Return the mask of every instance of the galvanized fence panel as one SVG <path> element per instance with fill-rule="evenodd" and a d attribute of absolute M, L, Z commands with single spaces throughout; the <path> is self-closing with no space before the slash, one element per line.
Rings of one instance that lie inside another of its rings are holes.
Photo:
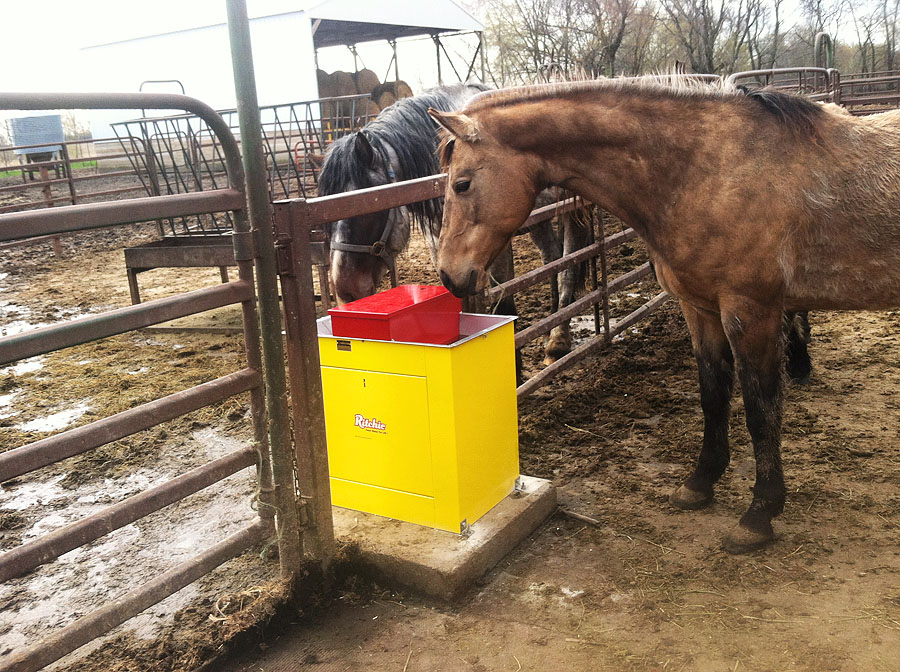
<path fill-rule="evenodd" d="M 212 381 L 167 396 L 129 410 L 0 454 L 0 482 L 95 448 L 237 394 L 249 392 L 255 446 L 247 446 L 0 555 L 0 579 L 8 580 L 213 484 L 249 466 L 256 465 L 259 494 L 258 520 L 193 558 L 67 626 L 45 640 L 0 658 L 0 670 L 35 671 L 104 633 L 266 538 L 277 536 L 284 575 L 298 571 L 303 542 L 288 425 L 268 423 L 264 379 L 270 396 L 285 401 L 285 390 L 272 381 L 261 365 L 264 352 L 280 348 L 281 336 L 276 297 L 275 316 L 258 316 L 253 267 L 267 268 L 260 260 L 269 257 L 269 268 L 274 270 L 274 247 L 254 246 L 243 191 L 243 172 L 238 148 L 226 124 L 208 106 L 185 96 L 157 94 L 0 94 L 0 109 L 120 108 L 131 109 L 146 107 L 186 110 L 203 118 L 219 137 L 228 178 L 220 188 L 200 193 L 179 194 L 111 203 L 74 205 L 38 211 L 0 214 L 0 241 L 90 229 L 166 217 L 230 212 L 235 226 L 234 249 L 240 277 L 233 282 L 28 331 L 0 339 L 0 364 L 98 339 L 221 306 L 239 304 L 242 310 L 247 367 Z"/>
<path fill-rule="evenodd" d="M 322 155 L 331 142 L 362 127 L 372 118 L 369 111 L 369 93 L 257 107 L 262 136 L 262 144 L 270 200 L 306 195 L 315 188 L 318 170 L 315 158 Z M 190 113 L 166 116 L 150 116 L 114 123 L 112 127 L 148 195 L 172 194 L 220 188 L 226 174 L 220 142 L 202 118 Z M 228 232 L 233 224 L 226 212 L 221 216 L 168 218 L 159 222 L 161 235 L 170 237 L 216 235 Z M 237 108 L 217 111 L 237 138 L 237 143 L 241 147 L 240 118 Z"/>

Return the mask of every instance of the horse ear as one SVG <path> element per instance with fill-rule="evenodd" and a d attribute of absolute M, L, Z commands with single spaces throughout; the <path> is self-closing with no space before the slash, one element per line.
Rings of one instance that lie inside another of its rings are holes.
<path fill-rule="evenodd" d="M 375 153 L 373 147 L 364 133 L 360 131 L 356 133 L 354 144 L 354 150 L 361 164 L 369 167 L 373 167 L 375 163 Z"/>
<path fill-rule="evenodd" d="M 428 113 L 436 122 L 454 136 L 468 142 L 475 142 L 479 140 L 479 131 L 474 121 L 466 115 L 461 113 L 442 112 L 433 108 L 429 108 Z"/>
<path fill-rule="evenodd" d="M 321 169 L 324 163 L 325 158 L 323 154 L 309 153 L 305 155 L 310 164 L 317 169 Z"/>

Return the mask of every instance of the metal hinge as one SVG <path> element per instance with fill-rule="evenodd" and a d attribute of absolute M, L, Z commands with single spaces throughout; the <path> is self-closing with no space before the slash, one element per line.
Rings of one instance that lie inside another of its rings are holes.
<path fill-rule="evenodd" d="M 523 478 L 521 476 L 516 478 L 514 485 L 514 492 L 526 492 L 527 488 L 526 484 Z"/>
<path fill-rule="evenodd" d="M 298 525 L 301 530 L 310 528 L 311 526 L 310 512 L 307 499 L 313 499 L 310 497 L 301 496 L 297 499 L 298 517 Z"/>
<path fill-rule="evenodd" d="M 465 519 L 460 522 L 460 535 L 466 536 L 471 533 L 471 529 L 467 522 L 467 519 Z"/>
<path fill-rule="evenodd" d="M 236 261 L 244 261 L 253 260 L 257 254 L 255 252 L 257 248 L 255 244 L 254 233 L 247 231 L 242 232 L 234 232 L 232 235 L 232 245 Z"/>
<path fill-rule="evenodd" d="M 275 241 L 276 265 L 278 275 L 289 276 L 294 276 L 294 268 L 291 244 L 291 239 L 280 234 Z"/>

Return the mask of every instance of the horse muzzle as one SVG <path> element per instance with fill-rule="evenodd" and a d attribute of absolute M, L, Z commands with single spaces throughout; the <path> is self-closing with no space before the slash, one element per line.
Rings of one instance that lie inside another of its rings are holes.
<path fill-rule="evenodd" d="M 472 269 L 467 276 L 460 283 L 451 277 L 446 271 L 440 270 L 440 277 L 443 285 L 453 293 L 457 298 L 463 298 L 475 294 L 477 290 L 478 271 Z"/>

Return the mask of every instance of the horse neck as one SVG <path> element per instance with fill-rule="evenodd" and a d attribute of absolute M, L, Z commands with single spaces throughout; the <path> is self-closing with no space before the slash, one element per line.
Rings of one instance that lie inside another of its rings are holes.
<path fill-rule="evenodd" d="M 502 143 L 538 157 L 541 165 L 536 189 L 554 185 L 569 189 L 618 216 L 647 238 L 662 225 L 669 205 L 697 174 L 697 158 L 701 134 L 685 132 L 685 128 L 703 128 L 715 101 L 671 98 L 662 95 L 646 96 L 635 93 L 616 91 L 563 99 L 534 101 L 485 110 L 484 127 Z"/>

